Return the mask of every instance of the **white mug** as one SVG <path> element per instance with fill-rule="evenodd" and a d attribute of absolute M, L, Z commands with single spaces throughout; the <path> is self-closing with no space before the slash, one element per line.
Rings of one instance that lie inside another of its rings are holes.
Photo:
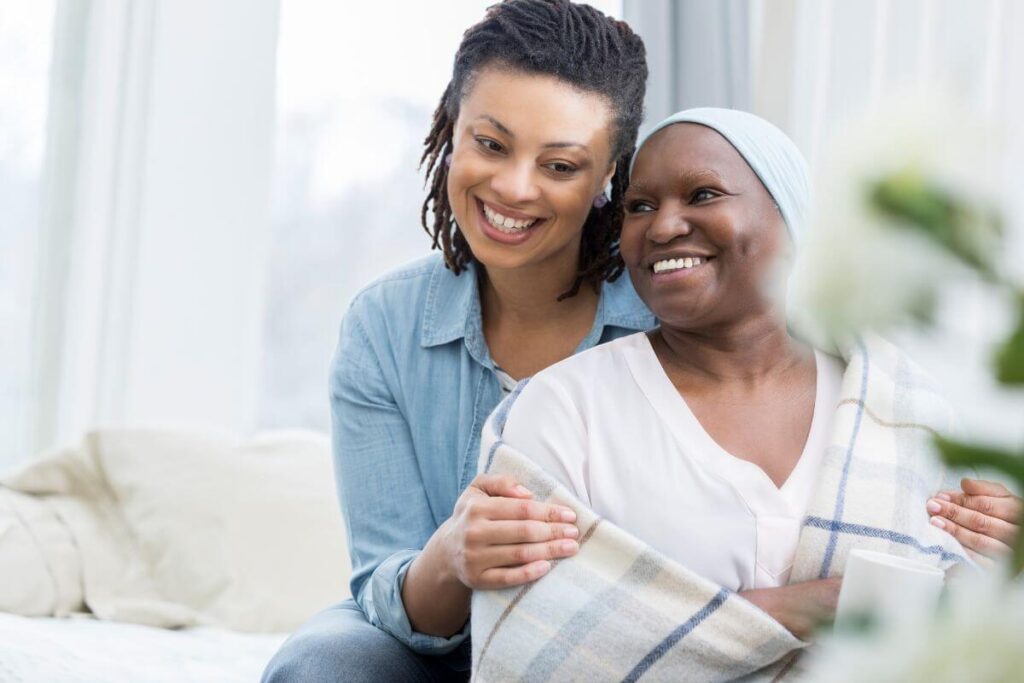
<path fill-rule="evenodd" d="M 919 561 L 869 550 L 855 549 L 850 551 L 845 568 L 836 613 L 836 630 L 854 627 L 865 618 L 891 623 L 903 621 L 918 616 L 933 613 L 937 606 L 944 584 L 945 575 L 942 569 Z"/>

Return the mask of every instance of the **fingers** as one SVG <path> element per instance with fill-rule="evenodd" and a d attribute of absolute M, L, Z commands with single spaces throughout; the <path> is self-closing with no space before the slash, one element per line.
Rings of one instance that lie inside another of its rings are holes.
<path fill-rule="evenodd" d="M 1012 496 L 1011 492 L 1001 483 L 992 481 L 968 478 L 961 479 L 961 487 L 966 494 L 973 495 L 1000 496 Z"/>
<path fill-rule="evenodd" d="M 936 515 L 931 518 L 931 523 L 956 538 L 965 549 L 990 558 L 998 558 L 1010 552 L 1009 546 L 1005 543 L 967 528 L 956 522 L 944 517 Z"/>
<path fill-rule="evenodd" d="M 488 568 L 481 571 L 473 587 L 477 589 L 495 589 L 524 584 L 538 579 L 548 573 L 553 566 L 553 561 L 573 556 L 579 551 L 579 544 L 574 540 L 562 540 L 543 543 L 521 544 L 489 547 L 485 551 L 486 557 L 480 559 Z"/>
<path fill-rule="evenodd" d="M 929 499 L 926 505 L 927 510 L 931 514 L 945 519 L 952 523 L 984 536 L 990 537 L 1005 544 L 1012 543 L 1018 531 L 1018 527 L 991 514 L 995 503 L 987 503 L 982 507 L 990 513 L 981 512 L 975 509 L 937 498 Z M 986 499 L 990 501 L 1003 499 Z"/>
<path fill-rule="evenodd" d="M 552 564 L 547 561 L 539 561 L 526 565 L 513 568 L 498 567 L 485 570 L 480 576 L 479 583 L 476 588 L 484 590 L 491 590 L 512 587 L 532 582 L 544 576 L 550 571 Z"/>
<path fill-rule="evenodd" d="M 516 498 L 531 498 L 532 494 L 527 488 L 519 484 L 514 478 L 504 475 L 480 474 L 471 482 L 470 486 L 481 490 L 489 496 Z"/>
<path fill-rule="evenodd" d="M 506 498 L 491 498 L 486 505 L 481 505 L 481 512 L 490 520 L 533 520 L 552 523 L 573 523 L 576 519 L 576 514 L 571 508 L 555 504 L 543 503 L 531 500 L 514 500 Z"/>
<path fill-rule="evenodd" d="M 486 540 L 493 544 L 535 543 L 563 539 L 576 539 L 579 535 L 579 530 L 575 525 L 559 523 L 555 524 L 533 520 L 502 520 L 488 522 L 481 530 L 487 535 Z M 485 539 L 468 538 L 472 541 L 484 541 Z"/>
<path fill-rule="evenodd" d="M 940 492 L 935 498 L 942 502 L 946 502 L 976 511 L 986 516 L 993 517 L 1011 524 L 1019 525 L 1024 505 L 1020 499 L 1012 495 L 1002 496 L 994 496 L 986 494 L 972 494 L 956 492 Z"/>
<path fill-rule="evenodd" d="M 576 513 L 566 506 L 532 500 L 532 494 L 511 478 L 498 475 L 479 475 L 460 498 L 451 522 L 451 553 L 453 570 L 465 586 L 475 589 L 492 589 L 522 584 L 535 580 L 550 570 L 551 561 L 575 555 L 579 549 L 579 531 L 575 525 Z"/>
<path fill-rule="evenodd" d="M 523 566 L 538 562 L 560 559 L 573 556 L 579 551 L 579 543 L 573 539 L 561 539 L 540 543 L 530 543 L 503 545 L 494 545 L 482 549 L 479 559 L 480 565 L 492 568 L 511 568 Z"/>
<path fill-rule="evenodd" d="M 478 495 L 472 506 L 473 512 L 488 519 L 497 520 L 534 520 L 551 522 L 572 523 L 576 521 L 576 513 L 570 508 L 565 506 L 532 501 L 532 493 L 508 476 L 483 474 L 477 476 L 470 486 L 486 494 L 487 498 Z"/>

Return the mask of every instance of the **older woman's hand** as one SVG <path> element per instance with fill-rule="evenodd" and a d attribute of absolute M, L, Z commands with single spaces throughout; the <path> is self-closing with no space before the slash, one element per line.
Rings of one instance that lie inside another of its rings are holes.
<path fill-rule="evenodd" d="M 840 576 L 831 578 L 815 580 L 772 588 L 753 589 L 740 592 L 740 595 L 760 608 L 789 630 L 793 635 L 805 641 L 809 640 L 820 626 L 831 623 L 835 616 L 835 612 L 842 580 Z"/>
<path fill-rule="evenodd" d="M 961 481 L 962 491 L 942 491 L 927 502 L 927 510 L 932 516 L 930 522 L 954 536 L 975 560 L 986 565 L 1010 552 L 1010 547 L 1020 532 L 1020 523 L 1024 505 L 1021 498 L 1012 494 L 1005 486 L 996 482 L 967 478 Z"/>

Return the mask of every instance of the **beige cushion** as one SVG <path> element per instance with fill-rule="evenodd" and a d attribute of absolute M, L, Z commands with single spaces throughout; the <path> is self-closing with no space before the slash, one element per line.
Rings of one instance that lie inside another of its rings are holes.
<path fill-rule="evenodd" d="M 88 434 L 81 448 L 44 459 L 6 482 L 10 487 L 44 496 L 59 512 L 80 548 L 85 603 L 98 617 L 160 626 L 217 625 L 244 631 L 291 631 L 312 613 L 348 596 L 349 567 L 344 530 L 334 488 L 329 443 L 326 436 L 304 432 L 276 433 L 241 442 L 222 434 L 153 430 L 108 430 Z"/>

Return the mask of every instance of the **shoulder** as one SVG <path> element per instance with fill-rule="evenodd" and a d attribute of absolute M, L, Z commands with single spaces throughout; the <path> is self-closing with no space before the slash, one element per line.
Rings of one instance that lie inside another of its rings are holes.
<path fill-rule="evenodd" d="M 355 316 L 362 322 L 368 322 L 364 318 L 370 318 L 397 307 L 414 310 L 419 302 L 421 308 L 428 284 L 437 268 L 444 268 L 442 255 L 436 253 L 432 253 L 395 268 L 378 277 L 360 289 L 351 300 L 347 316 Z"/>
<path fill-rule="evenodd" d="M 378 277 L 358 291 L 352 299 L 341 321 L 338 342 L 332 362 L 334 371 L 341 367 L 376 367 L 382 363 L 393 365 L 403 363 L 399 359 L 418 357 L 420 334 L 431 280 L 439 269 L 446 272 L 440 254 L 432 254 L 396 268 Z"/>
<path fill-rule="evenodd" d="M 546 384 L 561 384 L 569 388 L 587 390 L 596 385 L 604 385 L 619 372 L 627 369 L 629 357 L 641 350 L 647 342 L 645 332 L 637 332 L 595 346 L 563 360 L 543 370 L 535 375 L 531 383 Z"/>
<path fill-rule="evenodd" d="M 646 341 L 644 333 L 640 332 L 613 340 L 588 349 L 555 364 L 539 372 L 520 386 L 517 397 L 509 407 L 510 416 L 515 414 L 540 418 L 552 414 L 549 408 L 560 406 L 571 413 L 584 414 L 589 413 L 587 406 L 595 397 L 615 392 L 615 387 L 631 376 L 629 356 L 635 353 Z"/>

